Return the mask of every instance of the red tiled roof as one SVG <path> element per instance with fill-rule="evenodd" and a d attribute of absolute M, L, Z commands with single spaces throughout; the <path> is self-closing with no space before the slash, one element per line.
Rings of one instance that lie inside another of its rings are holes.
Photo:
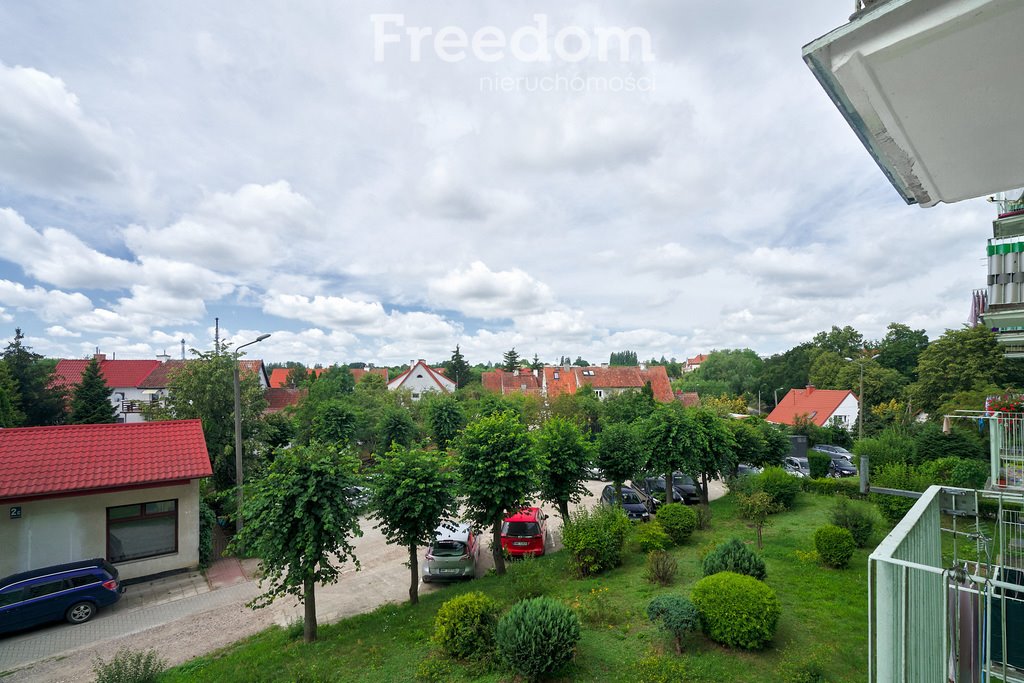
<path fill-rule="evenodd" d="M 265 397 L 267 401 L 266 413 L 276 413 L 290 406 L 296 405 L 308 391 L 306 388 L 293 388 L 271 387 L 265 390 Z"/>
<path fill-rule="evenodd" d="M 138 384 L 138 388 L 143 389 L 163 389 L 168 387 L 172 378 L 174 373 L 183 368 L 188 361 L 182 360 L 168 360 L 159 364 L 143 381 Z"/>
<path fill-rule="evenodd" d="M 269 388 L 284 388 L 287 386 L 286 382 L 288 374 L 291 372 L 291 368 L 276 368 L 271 371 L 269 378 Z M 314 374 L 318 377 L 327 369 L 323 368 L 307 368 L 307 374 Z M 353 374 L 356 372 L 353 370 Z"/>
<path fill-rule="evenodd" d="M 430 367 L 421 359 L 414 364 L 407 370 L 388 382 L 388 389 L 399 389 L 415 368 L 420 367 L 424 369 L 428 375 L 442 391 L 448 392 L 454 389 L 454 382 L 446 377 L 435 369 Z"/>
<path fill-rule="evenodd" d="M 100 360 L 100 366 L 101 374 L 109 388 L 136 388 L 162 362 L 154 360 Z M 90 360 L 70 359 L 60 359 L 55 367 L 52 385 L 69 388 L 79 385 L 83 373 Z"/>
<path fill-rule="evenodd" d="M 580 386 L 577 382 L 576 376 L 573 371 L 579 369 L 575 367 L 551 366 L 547 366 L 543 369 L 544 379 L 544 384 L 548 398 L 554 398 L 563 394 L 572 394 L 576 392 Z"/>
<path fill-rule="evenodd" d="M 767 421 L 779 424 L 794 425 L 798 416 L 805 416 L 819 426 L 824 426 L 846 397 L 853 394 L 848 390 L 826 390 L 809 387 L 805 389 L 791 389 L 767 417 Z"/>
<path fill-rule="evenodd" d="M 540 379 L 529 369 L 522 369 L 517 372 L 507 372 L 502 369 L 482 373 L 481 377 L 483 389 L 504 395 L 514 393 L 526 393 L 533 394 L 540 393 L 541 389 Z"/>
<path fill-rule="evenodd" d="M 0 437 L 0 499 L 58 495 L 129 486 L 147 485 L 206 477 L 212 472 L 200 420 L 181 420 L 122 424 L 105 424 L 1 429 Z"/>
<path fill-rule="evenodd" d="M 356 368 L 350 370 L 356 383 L 358 383 L 367 372 L 383 377 L 386 383 L 389 379 L 389 373 L 387 368 L 382 368 L 362 369 Z"/>
<path fill-rule="evenodd" d="M 668 403 L 674 401 L 674 395 L 671 386 L 671 382 L 668 377 L 666 366 L 650 366 L 645 369 L 640 371 L 643 380 L 651 383 L 652 390 L 654 399 L 659 402 Z"/>
<path fill-rule="evenodd" d="M 699 354 L 692 358 L 687 359 L 686 365 L 698 365 L 704 362 L 708 358 L 708 354 Z"/>
<path fill-rule="evenodd" d="M 680 391 L 675 393 L 675 398 L 682 403 L 684 407 L 696 407 L 700 405 L 700 401 L 698 392 L 686 392 Z"/>
<path fill-rule="evenodd" d="M 567 393 L 575 393 L 582 385 L 589 385 L 594 389 L 610 390 L 641 389 L 650 381 L 654 398 L 660 402 L 671 402 L 674 398 L 665 366 L 652 366 L 646 369 L 635 366 L 626 366 L 604 367 L 592 366 L 584 368 L 573 366 L 567 368 L 560 366 L 549 366 L 544 368 L 544 378 L 547 394 L 551 398 Z"/>

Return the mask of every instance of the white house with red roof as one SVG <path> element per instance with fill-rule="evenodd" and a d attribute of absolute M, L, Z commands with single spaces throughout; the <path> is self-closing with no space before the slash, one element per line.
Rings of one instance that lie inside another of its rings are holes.
<path fill-rule="evenodd" d="M 199 480 L 213 474 L 200 420 L 185 420 L 129 424 L 106 424 L 0 429 L 0 576 L 71 561 L 102 557 L 117 565 L 122 578 L 129 579 L 199 566 Z"/>
<path fill-rule="evenodd" d="M 420 359 L 411 365 L 409 369 L 388 382 L 388 390 L 394 390 L 403 389 L 411 391 L 413 400 L 418 400 L 427 392 L 453 393 L 457 385 L 439 371 L 428 366 L 424 360 Z"/>
<path fill-rule="evenodd" d="M 707 360 L 709 354 L 699 354 L 691 358 L 686 359 L 683 369 L 684 372 L 692 372 L 698 370 L 702 363 Z"/>
<path fill-rule="evenodd" d="M 159 360 L 125 360 L 107 359 L 105 355 L 97 353 L 94 358 L 99 362 L 101 374 L 111 391 L 110 399 L 117 412 L 117 419 L 122 422 L 142 422 L 143 418 L 136 406 L 142 401 L 147 401 L 151 398 L 141 386 L 146 378 L 162 364 Z M 75 359 L 60 359 L 55 367 L 53 384 L 66 390 L 69 396 L 81 381 L 82 375 L 91 360 Z"/>
<path fill-rule="evenodd" d="M 803 389 L 791 389 L 767 417 L 767 421 L 779 424 L 794 425 L 798 417 L 804 417 L 818 426 L 824 426 L 828 424 L 836 424 L 850 430 L 855 424 L 858 416 L 859 404 L 857 397 L 850 390 L 832 390 L 816 389 L 812 384 Z"/>

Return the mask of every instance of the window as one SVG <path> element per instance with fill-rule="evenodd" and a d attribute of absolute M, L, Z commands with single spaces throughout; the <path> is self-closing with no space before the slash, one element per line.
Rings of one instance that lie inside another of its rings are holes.
<path fill-rule="evenodd" d="M 35 585 L 27 588 L 27 599 L 42 597 L 68 588 L 65 581 L 60 579 Z"/>
<path fill-rule="evenodd" d="M 602 390 L 596 390 L 595 393 L 597 397 L 597 398 L 602 399 L 604 398 L 604 391 Z"/>
<path fill-rule="evenodd" d="M 177 500 L 167 500 L 107 508 L 107 549 L 108 559 L 112 562 L 120 562 L 173 553 L 177 552 Z"/>
<path fill-rule="evenodd" d="M 0 593 L 0 607 L 10 605 L 23 600 L 24 596 L 25 590 L 20 588 L 15 590 L 9 591 L 4 593 Z"/>

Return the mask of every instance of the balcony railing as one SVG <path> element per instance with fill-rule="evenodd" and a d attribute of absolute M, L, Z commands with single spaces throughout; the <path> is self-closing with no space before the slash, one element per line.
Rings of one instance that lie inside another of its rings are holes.
<path fill-rule="evenodd" d="M 1024 491 L 1024 413 L 995 413 L 984 418 L 989 422 L 991 477 L 990 484 L 991 488 L 999 490 Z"/>

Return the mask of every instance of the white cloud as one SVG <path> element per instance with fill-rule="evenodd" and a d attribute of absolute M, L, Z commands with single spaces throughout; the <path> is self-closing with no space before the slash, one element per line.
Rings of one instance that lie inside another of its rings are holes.
<path fill-rule="evenodd" d="M 503 318 L 513 318 L 519 315 L 541 311 L 553 303 L 553 296 L 549 287 L 518 268 L 500 271 L 493 271 L 481 261 L 475 261 L 467 269 L 453 272 L 442 277 L 431 280 L 428 284 L 429 297 L 439 306 L 459 311 L 467 315 L 488 319 Z"/>
<path fill-rule="evenodd" d="M 88 310 L 92 305 L 88 297 L 80 293 L 69 293 L 58 290 L 49 290 L 39 286 L 27 287 L 20 283 L 0 279 L 0 303 L 22 312 L 30 311 L 42 320 L 48 322 L 62 320 Z"/>
<path fill-rule="evenodd" d="M 71 331 L 59 325 L 55 325 L 46 328 L 46 332 L 50 337 L 71 338 L 76 338 L 81 337 L 81 333 Z"/>

